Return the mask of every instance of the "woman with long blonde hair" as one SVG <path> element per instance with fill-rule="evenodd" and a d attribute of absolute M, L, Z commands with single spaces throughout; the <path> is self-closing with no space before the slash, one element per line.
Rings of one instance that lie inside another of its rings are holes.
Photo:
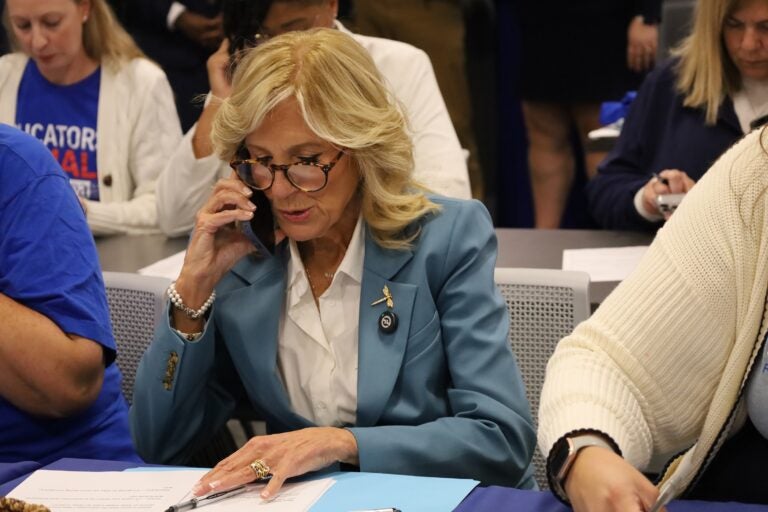
<path fill-rule="evenodd" d="M 671 214 L 665 204 L 673 206 L 666 195 L 687 193 L 721 154 L 735 142 L 768 119 L 768 36 L 763 28 L 768 14 L 768 3 L 763 0 L 701 0 L 696 5 L 691 33 L 672 53 L 672 58 L 648 75 L 629 111 L 616 145 L 599 167 L 597 176 L 586 187 L 592 216 L 605 228 L 656 231 Z"/>
<path fill-rule="evenodd" d="M 68 175 L 78 195 L 94 234 L 156 232 L 155 180 L 180 140 L 181 132 L 170 87 L 163 71 L 147 59 L 118 22 L 105 0 L 6 0 L 3 20 L 16 53 L 0 57 L 0 122 L 14 125 L 44 142 Z"/>

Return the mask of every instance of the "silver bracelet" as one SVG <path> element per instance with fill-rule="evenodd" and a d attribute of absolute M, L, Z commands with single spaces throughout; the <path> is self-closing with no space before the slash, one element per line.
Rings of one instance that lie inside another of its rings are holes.
<path fill-rule="evenodd" d="M 213 303 L 216 296 L 215 289 L 208 298 L 198 310 L 195 310 L 184 304 L 182 299 L 176 289 L 174 280 L 170 285 L 167 291 L 168 296 L 170 301 L 175 308 L 183 312 L 188 317 L 194 320 L 196 320 L 203 316 Z"/>

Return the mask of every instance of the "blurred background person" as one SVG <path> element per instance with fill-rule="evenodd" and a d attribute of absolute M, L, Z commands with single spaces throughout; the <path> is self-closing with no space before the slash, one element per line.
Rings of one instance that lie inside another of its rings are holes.
<path fill-rule="evenodd" d="M 38 140 L 8 125 L 0 124 L 0 317 L 0 405 L 0 462 L 36 461 L 44 465 L 64 457 L 140 461 L 133 448 L 128 425 L 128 407 L 121 391 L 121 375 L 115 363 L 116 347 L 112 334 L 106 296 L 94 242 L 77 199 L 58 163 Z"/>
<path fill-rule="evenodd" d="M 424 50 L 430 57 L 438 83 L 462 147 L 469 152 L 468 166 L 473 198 L 485 200 L 485 181 L 473 128 L 472 109 L 466 64 L 464 6 L 464 0 L 354 0 L 354 29 L 361 34 L 402 41 Z"/>
<path fill-rule="evenodd" d="M 10 51 L 10 48 L 5 30 L 4 24 L 0 24 L 0 56 Z M 0 12 L 4 11 L 4 0 L 0 0 Z"/>
<path fill-rule="evenodd" d="M 601 151 L 589 151 L 587 133 L 600 127 L 599 116 L 601 102 L 622 98 L 626 91 L 636 89 L 644 72 L 652 68 L 657 50 L 661 0 L 630 1 L 594 0 L 542 2 L 534 0 L 523 0 L 518 4 L 521 33 L 521 94 L 528 141 L 528 162 L 533 194 L 535 228 L 559 228 L 576 170 L 583 167 L 589 177 L 594 175 L 598 164 L 606 154 Z"/>
<path fill-rule="evenodd" d="M 144 52 L 162 67 L 167 75 L 175 95 L 176 105 L 183 131 L 189 130 L 198 118 L 202 107 L 197 97 L 208 93 L 209 87 L 206 66 L 207 59 L 219 46 L 223 38 L 222 20 L 220 12 L 220 0 L 131 0 L 124 8 L 128 29 Z"/>
<path fill-rule="evenodd" d="M 130 419 L 139 452 L 151 461 L 180 462 L 224 424 L 234 411 L 238 389 L 266 422 L 269 435 L 255 437 L 213 469 L 195 488 L 196 495 L 254 480 L 256 469 L 273 474 L 265 492 L 272 498 L 286 478 L 347 463 L 364 471 L 479 479 L 483 483 L 534 488 L 531 468 L 533 432 L 522 382 L 508 341 L 509 317 L 493 278 L 497 243 L 489 214 L 481 203 L 427 195 L 414 179 L 413 145 L 405 120 L 368 51 L 340 30 L 318 29 L 281 35 L 246 53 L 235 72 L 230 97 L 219 105 L 211 137 L 220 157 L 231 162 L 238 175 L 219 181 L 199 213 L 180 276 L 170 289 L 171 305 L 139 367 Z M 255 253 L 253 244 L 233 223 L 264 225 L 278 243 L 273 254 Z M 175 372 L 167 374 L 167 362 L 175 357 Z"/>
<path fill-rule="evenodd" d="M 415 178 L 435 192 L 457 198 L 471 198 L 469 178 L 465 158 L 441 95 L 428 57 L 423 51 L 401 42 L 352 34 L 336 19 L 338 5 L 335 0 L 224 0 L 223 7 L 226 41 L 207 62 L 212 94 L 196 125 L 190 130 L 169 160 L 158 181 L 158 219 L 161 229 L 169 236 L 187 233 L 193 227 L 195 214 L 205 202 L 216 179 L 228 176 L 231 170 L 214 153 L 210 139 L 211 124 L 222 100 L 229 96 L 231 88 L 228 75 L 232 62 L 231 54 L 285 32 L 319 27 L 334 28 L 350 35 L 370 53 L 394 95 L 405 110 L 414 144 Z"/>
<path fill-rule="evenodd" d="M 692 32 L 673 53 L 674 58 L 648 76 L 627 116 L 616 146 L 600 165 L 598 175 L 587 187 L 590 210 L 599 225 L 611 229 L 656 230 L 665 219 L 655 199 L 661 194 L 684 193 L 690 190 L 714 161 L 729 147 L 754 127 L 763 123 L 768 112 L 768 29 L 768 3 L 764 0 L 708 0 L 697 2 Z"/>
<path fill-rule="evenodd" d="M 119 26 L 105 0 L 6 0 L 4 20 L 14 47 L 21 51 L 0 57 L 0 122 L 12 124 L 42 140 L 59 162 L 79 196 L 93 234 L 158 232 L 154 192 L 157 177 L 168 158 L 178 145 L 181 134 L 170 87 L 162 70 L 145 58 L 128 34 Z"/>

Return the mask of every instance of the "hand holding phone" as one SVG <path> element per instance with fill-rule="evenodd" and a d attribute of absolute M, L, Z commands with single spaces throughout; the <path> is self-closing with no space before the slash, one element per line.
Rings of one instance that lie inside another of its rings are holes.
<path fill-rule="evenodd" d="M 251 221 L 240 221 L 239 223 L 241 232 L 257 249 L 260 255 L 265 256 L 270 256 L 274 254 L 275 246 L 275 224 L 270 202 L 262 191 L 254 190 L 250 200 L 257 208 Z"/>
<path fill-rule="evenodd" d="M 671 215 L 677 208 L 685 196 L 685 193 L 679 193 L 675 194 L 661 194 L 656 197 L 656 204 L 660 212 L 667 217 Z"/>

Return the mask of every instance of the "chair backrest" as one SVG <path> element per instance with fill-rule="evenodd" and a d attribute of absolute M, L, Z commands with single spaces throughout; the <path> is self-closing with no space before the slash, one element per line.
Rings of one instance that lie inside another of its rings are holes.
<path fill-rule="evenodd" d="M 537 421 L 540 394 L 548 361 L 560 339 L 571 333 L 575 326 L 589 316 L 590 306 L 588 295 L 589 275 L 583 272 L 567 271 L 551 269 L 497 268 L 495 272 L 495 281 L 507 305 L 510 321 L 509 339 L 517 360 L 525 386 L 535 425 Z M 535 475 L 541 489 L 547 488 L 545 460 L 537 447 L 534 454 Z"/>
<path fill-rule="evenodd" d="M 662 5 L 662 19 L 659 28 L 659 36 L 657 56 L 659 60 L 663 60 L 669 57 L 669 50 L 682 41 L 690 32 L 692 26 L 696 0 L 665 0 Z"/>
<path fill-rule="evenodd" d="M 165 309 L 166 292 L 171 280 L 166 278 L 119 272 L 103 272 L 113 332 L 117 346 L 117 364 L 122 374 L 122 389 L 127 402 L 131 403 L 136 372 L 141 357 L 153 338 L 154 330 Z"/>

